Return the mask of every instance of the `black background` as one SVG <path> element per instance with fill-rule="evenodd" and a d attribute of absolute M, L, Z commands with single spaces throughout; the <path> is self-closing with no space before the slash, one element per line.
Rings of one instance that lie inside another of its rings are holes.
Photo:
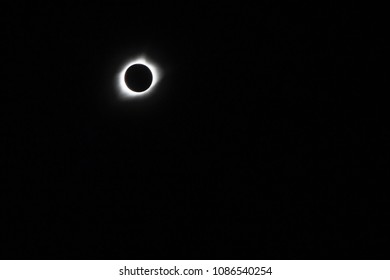
<path fill-rule="evenodd" d="M 263 2 L 254 4 L 227 2 L 174 4 L 134 1 L 113 2 L 22 4 L 6 5 L 2 10 L 3 33 L 1 63 L 4 69 L 1 99 L 1 227 L 2 235 L 0 255 L 3 259 L 228 259 L 365 259 L 386 258 L 387 185 L 382 181 L 388 162 L 388 128 L 383 118 L 385 90 L 381 87 L 385 79 L 382 63 L 384 34 L 379 29 L 382 19 L 374 9 L 355 5 L 310 5 Z M 141 99 L 118 100 L 115 76 L 128 59 L 143 52 L 162 69 L 163 77 L 153 93 Z"/>

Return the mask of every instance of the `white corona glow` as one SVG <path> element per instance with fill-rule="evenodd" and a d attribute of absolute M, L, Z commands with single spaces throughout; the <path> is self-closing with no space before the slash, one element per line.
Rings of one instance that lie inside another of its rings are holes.
<path fill-rule="evenodd" d="M 153 91 L 154 88 L 159 81 L 161 77 L 161 72 L 156 65 L 150 62 L 149 60 L 142 56 L 137 58 L 130 61 L 125 65 L 121 71 L 118 76 L 118 88 L 120 92 L 120 94 L 124 97 L 132 97 L 141 96 L 149 93 Z M 150 86 L 147 90 L 140 92 L 135 92 L 128 88 L 125 82 L 125 74 L 128 68 L 135 64 L 142 64 L 146 66 L 151 70 L 152 74 L 152 82 Z"/>

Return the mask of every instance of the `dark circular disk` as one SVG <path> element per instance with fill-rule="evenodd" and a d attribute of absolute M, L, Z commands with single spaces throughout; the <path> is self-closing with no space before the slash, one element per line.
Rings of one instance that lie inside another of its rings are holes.
<path fill-rule="evenodd" d="M 129 89 L 135 92 L 142 92 L 148 89 L 152 83 L 153 79 L 153 76 L 151 70 L 146 66 L 142 64 L 132 64 L 126 71 L 124 79 L 126 84 Z"/>

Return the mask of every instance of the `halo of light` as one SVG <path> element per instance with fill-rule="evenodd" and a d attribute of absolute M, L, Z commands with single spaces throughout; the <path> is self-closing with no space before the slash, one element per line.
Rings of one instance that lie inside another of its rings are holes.
<path fill-rule="evenodd" d="M 143 56 L 132 60 L 127 63 L 123 68 L 119 74 L 117 78 L 118 78 L 118 88 L 120 92 L 120 94 L 124 97 L 133 97 L 142 96 L 149 93 L 153 91 L 156 85 L 159 81 L 161 77 L 161 72 L 157 66 L 153 63 Z M 125 82 L 125 74 L 128 68 L 135 64 L 142 64 L 146 66 L 151 70 L 152 74 L 152 82 L 150 86 L 147 90 L 141 92 L 137 92 L 133 91 L 129 88 L 127 86 Z"/>

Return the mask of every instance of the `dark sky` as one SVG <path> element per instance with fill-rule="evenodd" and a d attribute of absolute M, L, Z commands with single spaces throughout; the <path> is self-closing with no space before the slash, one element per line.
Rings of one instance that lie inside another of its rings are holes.
<path fill-rule="evenodd" d="M 0 199 L 5 248 L 0 249 L 2 258 L 87 259 L 214 259 L 307 259 L 380 258 L 384 255 L 374 249 L 385 241 L 382 225 L 374 219 L 388 217 L 380 177 L 388 163 L 387 127 L 383 120 L 382 84 L 385 78 L 382 59 L 384 35 L 379 29 L 381 18 L 365 7 L 331 5 L 315 6 L 311 5 L 263 3 L 177 4 L 131 1 L 82 4 L 59 4 L 55 1 L 50 4 L 15 4 L 4 9 L 1 64 L 4 68 L 1 106 L 2 176 Z M 129 57 L 145 53 L 162 69 L 163 78 L 151 95 L 141 99 L 124 101 L 117 98 L 115 76 Z"/>

